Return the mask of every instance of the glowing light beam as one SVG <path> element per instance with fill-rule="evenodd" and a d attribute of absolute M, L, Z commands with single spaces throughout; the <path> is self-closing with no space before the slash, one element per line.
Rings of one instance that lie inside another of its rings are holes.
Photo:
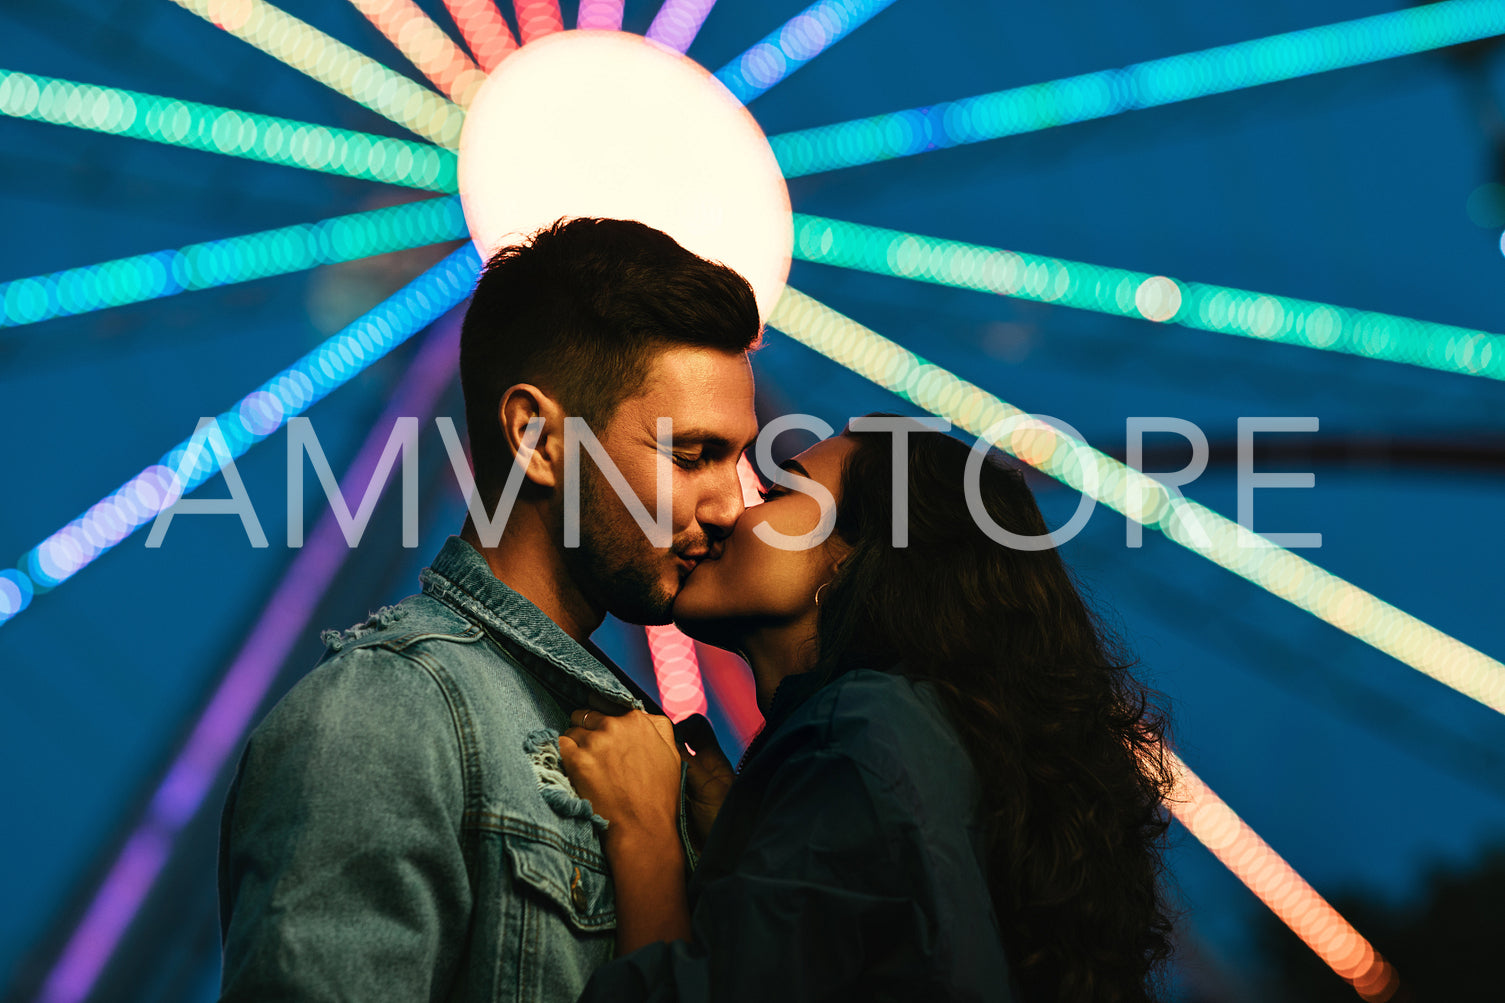
<path fill-rule="evenodd" d="M 818 0 L 715 73 L 716 77 L 745 104 L 764 93 L 891 4 L 894 0 Z"/>
<path fill-rule="evenodd" d="M 302 224 L 103 262 L 48 274 L 0 283 L 0 328 L 13 327 L 224 285 L 468 237 L 458 195 L 330 218 L 316 223 Z"/>
<path fill-rule="evenodd" d="M 99 887 L 44 983 L 39 1003 L 74 1003 L 86 999 L 154 885 L 184 827 L 200 809 L 208 791 L 235 749 L 305 626 L 352 552 L 332 507 L 324 512 L 305 546 L 296 553 L 170 769 L 163 778 L 130 839 Z M 393 426 L 400 416 L 430 414 L 453 375 L 453 360 L 459 349 L 459 321 L 430 333 L 382 416 L 378 419 L 339 486 L 345 497 L 359 496 L 371 482 Z"/>
<path fill-rule="evenodd" d="M 521 40 L 524 45 L 555 32 L 564 30 L 562 16 L 558 0 L 514 0 L 514 4 Z"/>
<path fill-rule="evenodd" d="M 1161 483 L 1015 407 L 796 290 L 787 286 L 768 323 L 810 348 L 909 401 L 996 445 L 1068 486 L 1165 535 L 1177 543 L 1499 713 L 1505 714 L 1505 665 L 1191 499 L 1174 499 Z M 1001 441 L 997 427 L 1002 421 L 1015 426 Z"/>
<path fill-rule="evenodd" d="M 464 112 L 459 106 L 263 0 L 171 0 L 182 7 L 362 105 L 440 146 L 456 149 Z"/>
<path fill-rule="evenodd" d="M 706 714 L 708 707 L 694 642 L 672 624 L 645 626 L 646 634 L 662 708 L 666 716 L 676 723 L 693 714 Z"/>
<path fill-rule="evenodd" d="M 1175 779 L 1175 790 L 1168 806 L 1177 819 L 1336 973 L 1351 984 L 1363 999 L 1380 1003 L 1391 998 L 1400 986 L 1396 970 L 1318 893 L 1174 753 L 1166 749 Z"/>
<path fill-rule="evenodd" d="M 472 244 L 468 242 L 393 295 L 260 386 L 143 471 L 22 556 L 17 566 L 21 574 L 10 573 L 3 579 L 22 592 L 18 580 L 25 578 L 33 596 L 57 587 L 222 469 L 211 435 L 216 428 L 232 460 L 279 429 L 289 417 L 296 416 L 358 374 L 469 295 L 481 264 Z M 13 617 L 30 603 L 12 603 L 10 589 L 0 589 L 0 625 Z M 196 460 L 191 467 L 184 461 L 191 449 Z"/>
<path fill-rule="evenodd" d="M 1019 134 L 1437 49 L 1505 33 L 1505 5 L 1496 0 L 1445 0 L 1346 22 L 1301 30 L 1027 86 L 772 136 L 769 141 L 789 178 Z M 774 57 L 765 54 L 763 65 L 772 65 Z"/>
<path fill-rule="evenodd" d="M 0 114 L 242 158 L 443 193 L 457 193 L 457 158 L 453 152 L 435 146 L 131 91 L 0 69 Z"/>
<path fill-rule="evenodd" d="M 453 101 L 462 107 L 467 106 L 486 76 L 463 50 L 420 8 L 410 0 L 349 0 L 352 4 L 398 48 L 408 60 Z"/>
<path fill-rule="evenodd" d="M 621 30 L 624 0 L 580 0 L 577 16 L 577 29 L 607 30 Z"/>
<path fill-rule="evenodd" d="M 516 50 L 517 44 L 509 27 L 501 15 L 494 0 L 444 0 L 445 5 L 482 70 L 489 74 L 507 55 Z"/>
<path fill-rule="evenodd" d="M 1505 380 L 1505 335 L 1328 304 L 999 249 L 795 213 L 795 259 L 1157 322 L 1457 373 Z"/>
<path fill-rule="evenodd" d="M 682 53 L 686 52 L 694 40 L 716 0 L 664 0 L 644 36 Z"/>

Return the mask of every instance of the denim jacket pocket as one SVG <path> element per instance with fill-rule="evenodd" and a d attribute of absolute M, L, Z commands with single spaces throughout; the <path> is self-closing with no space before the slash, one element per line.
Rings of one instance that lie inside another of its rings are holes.
<path fill-rule="evenodd" d="M 504 834 L 505 850 L 514 880 L 536 892 L 577 930 L 588 934 L 615 929 L 615 903 L 611 879 L 604 860 L 596 853 L 578 848 L 570 848 L 547 837 L 535 838 L 513 830 Z"/>

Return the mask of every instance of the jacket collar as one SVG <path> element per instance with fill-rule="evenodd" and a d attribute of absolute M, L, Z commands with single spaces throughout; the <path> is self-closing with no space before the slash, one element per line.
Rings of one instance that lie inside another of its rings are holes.
<path fill-rule="evenodd" d="M 486 628 L 494 643 L 544 683 L 585 704 L 592 694 L 629 707 L 643 707 L 643 702 L 625 684 L 626 675 L 593 643 L 580 644 L 530 601 L 495 577 L 483 556 L 469 542 L 457 535 L 450 535 L 431 565 L 419 573 L 421 588 Z"/>
<path fill-rule="evenodd" d="M 776 687 L 769 704 L 769 709 L 762 727 L 745 749 L 736 771 L 741 772 L 785 721 L 810 697 L 829 681 L 813 672 L 804 672 L 786 675 Z"/>

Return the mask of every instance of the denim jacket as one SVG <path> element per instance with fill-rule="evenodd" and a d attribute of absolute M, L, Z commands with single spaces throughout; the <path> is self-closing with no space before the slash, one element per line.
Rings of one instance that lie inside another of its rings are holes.
<path fill-rule="evenodd" d="M 615 922 L 613 889 L 598 837 L 604 825 L 560 771 L 556 739 L 575 707 L 590 705 L 608 712 L 645 705 L 596 646 L 579 644 L 527 600 L 494 577 L 483 557 L 466 540 L 452 535 L 420 578 L 422 590 L 345 632 L 325 631 L 326 653 L 257 726 L 244 749 L 222 813 L 219 886 L 224 963 L 221 1000 L 575 1001 L 592 971 L 612 956 Z"/>

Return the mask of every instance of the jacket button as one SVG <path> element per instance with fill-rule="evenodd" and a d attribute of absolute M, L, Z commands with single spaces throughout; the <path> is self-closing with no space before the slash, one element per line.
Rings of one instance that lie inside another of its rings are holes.
<path fill-rule="evenodd" d="M 571 901 L 577 913 L 583 913 L 586 909 L 587 901 L 584 887 L 581 882 L 581 876 L 579 868 L 575 866 L 571 887 Z"/>

